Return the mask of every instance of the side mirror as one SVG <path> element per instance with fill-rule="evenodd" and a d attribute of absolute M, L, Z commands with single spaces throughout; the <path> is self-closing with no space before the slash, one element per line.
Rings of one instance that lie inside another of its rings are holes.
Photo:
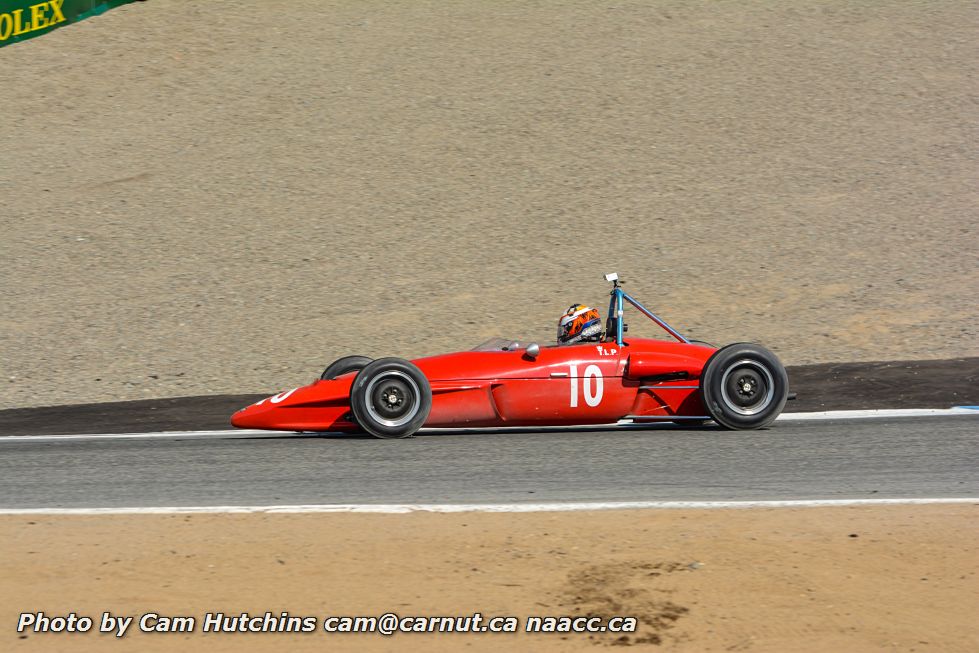
<path fill-rule="evenodd" d="M 536 343 L 531 343 L 526 347 L 524 356 L 531 359 L 536 359 L 540 353 L 540 346 Z"/>

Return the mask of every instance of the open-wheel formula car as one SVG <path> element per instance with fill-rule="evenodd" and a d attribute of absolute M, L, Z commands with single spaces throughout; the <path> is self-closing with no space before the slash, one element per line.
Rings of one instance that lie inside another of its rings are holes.
<path fill-rule="evenodd" d="M 494 338 L 472 350 L 416 359 L 345 357 L 333 362 L 314 383 L 277 394 L 237 411 L 230 420 L 235 427 L 298 431 L 366 432 L 380 438 L 408 438 L 422 427 L 449 428 L 608 424 L 628 420 L 638 423 L 663 421 L 698 425 L 711 420 L 728 429 L 757 429 L 774 422 L 789 397 L 787 375 L 776 355 L 756 344 L 738 343 L 719 348 L 686 338 L 623 291 L 616 273 L 605 275 L 613 285 L 604 335 L 593 342 L 550 346 Z M 623 311 L 627 303 L 664 329 L 675 341 L 627 337 Z"/>

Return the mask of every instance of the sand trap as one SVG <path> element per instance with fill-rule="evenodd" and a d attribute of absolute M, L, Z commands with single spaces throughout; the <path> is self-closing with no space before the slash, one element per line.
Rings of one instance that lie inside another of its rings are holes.
<path fill-rule="evenodd" d="M 19 611 L 138 614 L 148 612 L 199 617 L 210 610 L 232 614 L 288 611 L 291 615 L 378 615 L 390 611 L 403 615 L 635 615 L 642 625 L 626 644 L 678 651 L 975 651 L 979 643 L 974 617 L 978 596 L 975 506 L 931 506 L 517 514 L 314 515 L 82 517 L 0 517 L 0 573 L 4 586 L 0 647 L 10 650 L 106 650 L 108 635 L 31 635 L 21 641 L 13 631 Z M 499 634 L 469 635 L 329 635 L 319 631 L 309 634 L 130 634 L 112 646 L 121 651 L 199 650 L 204 651 L 333 650 L 586 650 L 613 642 L 612 636 Z"/>
<path fill-rule="evenodd" d="M 683 332 L 710 342 L 761 340 L 790 364 L 854 360 L 900 360 L 979 355 L 975 296 L 979 294 L 975 80 L 977 10 L 974 2 L 910 3 L 632 2 L 374 3 L 273 0 L 254 2 L 156 0 L 131 5 L 4 50 L 0 62 L 0 196 L 0 262 L 0 407 L 276 391 L 309 381 L 341 354 L 417 356 L 467 348 L 493 335 L 551 340 L 558 316 L 574 301 L 607 307 L 602 273 L 615 269 L 629 281 L 628 290 Z"/>

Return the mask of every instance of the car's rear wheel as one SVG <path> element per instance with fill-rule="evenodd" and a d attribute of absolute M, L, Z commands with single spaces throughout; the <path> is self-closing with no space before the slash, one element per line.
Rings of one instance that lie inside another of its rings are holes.
<path fill-rule="evenodd" d="M 784 368 L 776 356 L 764 347 L 747 343 L 736 343 L 722 348 L 713 354 L 705 365 L 701 381 L 701 390 L 703 402 L 712 418 L 721 426 L 731 429 L 756 429 L 771 424 L 781 412 L 788 395 L 788 378 Z"/>
<path fill-rule="evenodd" d="M 383 358 L 372 362 L 359 371 L 352 385 L 350 393 L 351 406 L 358 425 L 373 436 L 380 438 L 403 438 L 411 436 L 424 424 L 431 410 L 432 397 L 430 384 L 422 372 L 411 362 L 398 358 Z"/>
<path fill-rule="evenodd" d="M 320 380 L 332 380 L 341 375 L 351 372 L 360 370 L 373 361 L 371 358 L 359 355 L 350 355 L 338 359 L 325 368 L 323 372 L 320 376 Z"/>

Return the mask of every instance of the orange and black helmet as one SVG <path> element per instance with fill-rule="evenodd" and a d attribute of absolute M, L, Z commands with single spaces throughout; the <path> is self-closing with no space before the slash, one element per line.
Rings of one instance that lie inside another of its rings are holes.
<path fill-rule="evenodd" d="M 581 304 L 573 304 L 559 320 L 557 338 L 559 344 L 569 344 L 591 339 L 600 339 L 602 329 L 600 315 L 598 310 Z"/>

